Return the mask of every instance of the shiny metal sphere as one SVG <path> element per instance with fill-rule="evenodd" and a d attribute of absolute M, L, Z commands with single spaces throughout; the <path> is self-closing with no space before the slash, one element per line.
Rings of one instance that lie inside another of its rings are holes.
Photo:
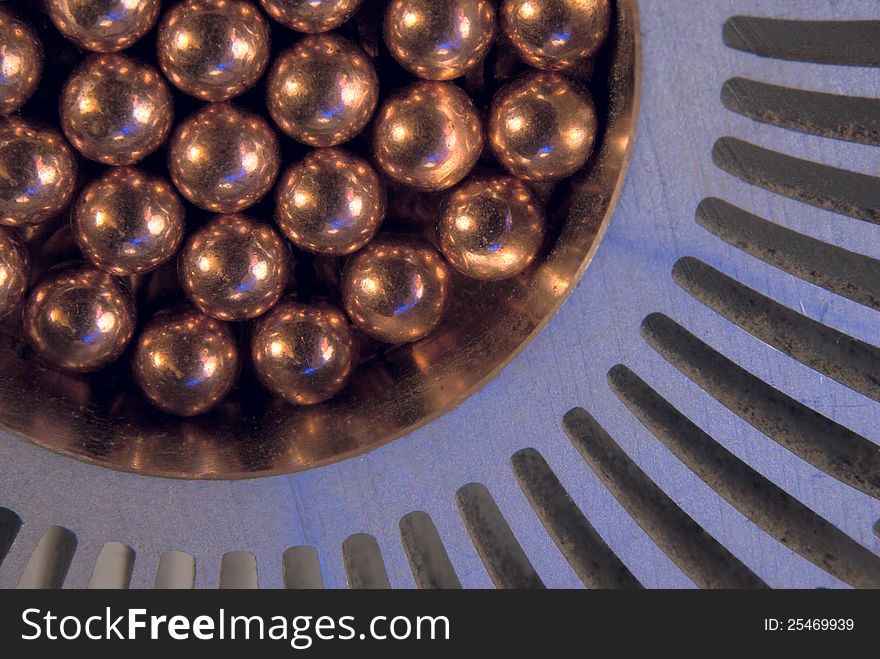
<path fill-rule="evenodd" d="M 562 70 L 570 67 L 577 62 L 594 54 L 606 39 L 609 32 L 612 12 L 611 0 L 504 0 L 502 8 L 502 28 L 525 62 L 537 68 L 547 70 Z"/>
<path fill-rule="evenodd" d="M 260 12 L 252 3 L 245 0 L 184 0 L 167 12 L 161 20 L 157 40 L 158 61 L 163 72 L 174 85 L 186 93 L 204 101 L 224 101 L 239 95 L 251 88 L 263 74 L 270 58 L 270 37 L 268 25 Z"/>
<path fill-rule="evenodd" d="M 66 37 L 87 50 L 102 52 L 115 52 L 128 48 L 149 32 L 158 18 L 161 0 L 47 0 L 46 5 L 51 19 L 60 32 Z"/>
<path fill-rule="evenodd" d="M 465 92 L 451 83 L 439 82 L 417 82 L 388 99 L 379 111 L 375 124 L 374 149 L 376 160 L 383 171 L 394 180 L 420 189 L 437 191 L 450 188 L 465 178 L 478 161 L 484 144 L 483 128 L 479 113 Z"/>
<path fill-rule="evenodd" d="M 0 319 L 20 305 L 27 291 L 30 274 L 30 261 L 28 251 L 23 241 L 10 229 L 0 227 Z"/>
<path fill-rule="evenodd" d="M 171 130 L 173 122 L 173 102 L 170 90 L 160 74 L 151 67 L 125 55 L 110 54 L 91 56 L 70 76 L 62 92 L 60 106 L 61 126 L 67 138 L 85 157 L 109 165 L 133 164 L 151 154 L 165 142 Z"/>
<path fill-rule="evenodd" d="M 233 333 L 227 325 L 191 308 L 183 308 L 160 313 L 148 323 L 136 341 L 132 370 L 136 383 L 150 402 L 166 413 L 187 417 L 205 413 L 223 400 L 235 385 L 239 369 L 239 353 Z"/>
<path fill-rule="evenodd" d="M 357 364 L 358 346 L 347 317 L 342 311 L 326 303 L 306 304 L 288 300 L 282 302 L 258 322 L 253 333 L 251 349 L 255 371 L 265 386 L 277 395 L 294 404 L 309 405 L 320 403 L 336 395 L 344 386 Z"/>
<path fill-rule="evenodd" d="M 386 193 L 383 183 L 369 162 L 342 149 L 330 148 L 315 150 L 299 163 L 289 168 L 282 177 L 276 190 L 276 221 L 284 235 L 296 246 L 306 251 L 334 256 L 344 256 L 359 250 L 373 238 L 384 220 L 386 211 Z"/>
<path fill-rule="evenodd" d="M 298 141 L 314 147 L 329 147 L 349 141 L 364 129 L 374 114 L 379 99 L 379 80 L 373 65 L 365 53 L 351 42 L 335 34 L 308 35 L 286 51 L 274 62 L 267 82 L 267 103 L 269 111 L 276 124 L 288 135 Z"/>
<path fill-rule="evenodd" d="M 291 265 L 291 257 L 287 245 L 271 227 L 241 215 L 224 215 L 217 217 L 191 235 L 185 245 L 179 260 L 179 275 L 184 291 L 193 303 L 206 314 L 221 320 L 236 321 L 250 319 L 263 315 L 278 302 L 288 282 Z"/>
<path fill-rule="evenodd" d="M 403 67 L 421 78 L 432 80 L 449 80 L 462 76 L 485 58 L 494 42 L 496 27 L 496 15 L 493 0 L 393 0 L 387 9 L 384 27 L 385 40 L 390 52 Z"/>
<path fill-rule="evenodd" d="M 72 212 L 73 233 L 84 255 L 101 269 L 119 276 L 149 272 L 172 258 L 182 243 L 185 229 L 185 211 L 181 200 L 171 184 L 163 179 L 150 176 L 132 167 L 113 168 L 91 183 L 82 192 Z"/>
<path fill-rule="evenodd" d="M 36 90 L 43 70 L 43 50 L 42 45 L 36 33 L 30 25 L 17 19 L 12 13 L 0 6 L 0 116 L 19 110 Z"/>
<path fill-rule="evenodd" d="M 75 190 L 77 175 L 77 165 L 73 151 L 61 135 L 53 129 L 15 118 L 0 119 L 0 225 L 19 226 L 43 223 L 67 207 Z"/>
<path fill-rule="evenodd" d="M 525 180 L 538 181 L 557 180 L 571 175 L 585 164 L 592 153 L 598 130 L 596 110 L 588 96 L 580 94 L 567 79 L 555 73 L 534 72 L 502 88 L 493 101 L 489 122 L 489 138 L 497 159 L 515 175 Z"/>
<path fill-rule="evenodd" d="M 350 19 L 356 12 L 362 0 L 260 0 L 265 11 L 276 21 L 294 30 L 309 33 L 317 33 L 324 32 L 337 28 Z"/>
<path fill-rule="evenodd" d="M 534 262 L 543 244 L 546 233 L 546 222 L 543 208 L 526 185 L 517 179 L 506 176 L 495 176 L 469 180 L 452 192 L 441 213 L 437 228 L 438 247 L 449 263 L 465 276 L 480 280 L 501 280 L 517 275 Z"/>
<path fill-rule="evenodd" d="M 356 326 L 370 336 L 380 341 L 397 344 L 415 341 L 428 335 L 439 323 L 448 305 L 452 286 L 450 269 L 435 249 L 428 244 L 415 239 L 385 235 L 378 238 L 352 257 L 346 266 L 343 276 L 343 298 L 346 311 Z"/>
<path fill-rule="evenodd" d="M 242 111 L 229 104 L 214 104 L 201 109 L 180 123 L 173 134 L 169 148 L 169 171 L 176 188 L 193 204 L 214 212 L 238 212 L 254 204 L 264 197 L 274 183 L 280 167 L 280 153 L 278 141 L 274 131 L 266 121 L 257 115 Z"/>
<path fill-rule="evenodd" d="M 129 291 L 114 277 L 92 266 L 78 265 L 51 272 L 32 289 L 24 309 L 24 326 L 27 338 L 34 351 L 49 364 L 62 369 L 75 372 L 88 372 L 98 370 L 119 357 L 125 349 L 133 335 L 136 321 L 136 312 Z"/>

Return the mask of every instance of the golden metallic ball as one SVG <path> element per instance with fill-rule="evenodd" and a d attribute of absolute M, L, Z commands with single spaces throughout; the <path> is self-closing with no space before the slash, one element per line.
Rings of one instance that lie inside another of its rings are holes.
<path fill-rule="evenodd" d="M 179 262 L 179 275 L 184 291 L 197 307 L 207 314 L 221 320 L 236 321 L 250 319 L 263 315 L 278 302 L 287 284 L 291 265 L 291 258 L 287 245 L 271 227 L 241 215 L 224 215 L 217 217 L 190 236 L 181 254 Z"/>
<path fill-rule="evenodd" d="M 171 184 L 163 179 L 150 176 L 130 166 L 111 169 L 84 189 L 73 209 L 72 218 L 74 236 L 85 256 L 101 269 L 119 276 L 149 272 L 173 258 L 182 242 L 185 229 L 185 211 L 181 200 Z"/>
<path fill-rule="evenodd" d="M 36 33 L 30 25 L 19 20 L 9 11 L 0 6 L 0 116 L 19 110 L 36 90 L 43 70 L 43 49 Z"/>
<path fill-rule="evenodd" d="M 420 189 L 437 191 L 450 188 L 465 178 L 477 163 L 484 144 L 483 129 L 479 113 L 465 92 L 453 84 L 445 82 L 417 82 L 388 99 L 378 113 L 375 126 L 374 150 L 377 163 L 388 176 L 397 181 Z"/>
<path fill-rule="evenodd" d="M 334 34 L 308 35 L 282 54 L 273 64 L 267 82 L 267 102 L 269 111 L 276 124 L 288 135 L 298 141 L 314 147 L 329 147 L 349 141 L 364 129 L 374 114 L 379 99 L 379 79 L 369 57 L 350 41 Z"/>
<path fill-rule="evenodd" d="M 449 263 L 465 276 L 480 280 L 503 280 L 519 274 L 535 260 L 542 246 L 546 233 L 546 223 L 543 208 L 526 185 L 517 179 L 505 175 L 482 178 L 476 178 L 466 182 L 452 192 L 441 213 L 437 228 L 438 247 Z"/>
<path fill-rule="evenodd" d="M 0 226 L 0 318 L 4 317 L 21 303 L 27 291 L 30 274 L 30 261 L 26 246 L 12 230 Z"/>
<path fill-rule="evenodd" d="M 257 375 L 268 389 L 292 403 L 300 405 L 316 404 L 331 398 L 343 388 L 357 363 L 358 347 L 347 317 L 342 311 L 326 303 L 304 304 L 289 300 L 281 303 L 257 323 L 252 339 L 252 358 Z"/>
<path fill-rule="evenodd" d="M 280 152 L 277 138 L 269 123 L 257 115 L 242 111 L 229 104 L 214 104 L 199 110 L 178 125 L 169 145 L 169 171 L 176 188 L 193 204 L 210 211 L 230 213 L 241 211 L 262 199 L 272 186 L 280 169 Z"/>
<path fill-rule="evenodd" d="M 449 80 L 462 76 L 485 58 L 493 43 L 496 30 L 496 16 L 493 0 L 395 0 L 388 6 L 384 27 L 385 40 L 390 52 L 403 67 L 419 77 L 431 80 Z"/>
<path fill-rule="evenodd" d="M 133 335 L 136 322 L 136 312 L 129 291 L 114 277 L 92 266 L 78 265 L 51 272 L 33 288 L 24 308 L 24 327 L 28 341 L 38 355 L 53 366 L 73 372 L 88 372 L 100 369 L 119 357 L 125 349 Z"/>
<path fill-rule="evenodd" d="M 441 256 L 428 244 L 412 238 L 386 236 L 378 238 L 351 258 L 347 264 L 343 276 L 343 298 L 346 311 L 356 326 L 375 339 L 388 343 L 397 344 L 415 341 L 428 335 L 439 323 L 447 307 L 452 287 L 451 271 Z"/>
<path fill-rule="evenodd" d="M 127 48 L 143 37 L 154 25 L 159 15 L 161 0 L 47 0 L 47 7 L 50 17 L 60 32 L 66 37 L 86 49 L 99 52 L 116 52 Z"/>
<path fill-rule="evenodd" d="M 276 21 L 296 31 L 311 33 L 325 32 L 337 28 L 350 19 L 356 12 L 362 0 L 260 0 L 265 11 Z"/>
<path fill-rule="evenodd" d="M 173 84 L 186 93 L 204 101 L 224 101 L 239 95 L 251 88 L 263 74 L 270 58 L 270 37 L 268 25 L 259 10 L 250 2 L 243 0 L 184 0 L 164 15 L 158 31 L 157 46 L 159 65 L 166 76 Z"/>
<path fill-rule="evenodd" d="M 183 308 L 160 313 L 149 322 L 137 340 L 133 362 L 133 375 L 140 389 L 151 403 L 167 413 L 187 417 L 205 413 L 223 400 L 235 385 L 239 368 L 238 348 L 232 332 L 227 325 L 191 308 Z"/>
<path fill-rule="evenodd" d="M 276 190 L 276 221 L 284 235 L 296 246 L 306 251 L 334 256 L 344 256 L 359 250 L 371 240 L 380 228 L 386 212 L 386 193 L 383 183 L 369 162 L 342 149 L 328 148 L 314 151 L 284 174 Z"/>
<path fill-rule="evenodd" d="M 502 8 L 502 28 L 525 62 L 537 68 L 547 70 L 562 70 L 570 67 L 577 62 L 594 54 L 606 39 L 610 28 L 612 10 L 610 0 L 504 0 Z"/>
<path fill-rule="evenodd" d="M 62 92 L 60 106 L 61 126 L 67 138 L 85 157 L 109 165 L 133 164 L 152 153 L 162 145 L 170 133 L 173 122 L 173 102 L 170 90 L 160 74 L 151 67 L 125 55 L 110 54 L 90 56 L 68 79 Z"/>
<path fill-rule="evenodd" d="M 595 109 L 589 97 L 581 94 L 562 76 L 554 73 L 534 72 L 502 88 L 493 101 L 489 123 L 489 139 L 498 160 L 515 175 L 525 180 L 544 181 L 560 179 L 571 175 L 583 166 L 591 155 L 597 134 L 597 118 Z"/>
<path fill-rule="evenodd" d="M 76 186 L 77 168 L 74 153 L 62 136 L 53 129 L 15 118 L 0 119 L 0 224 L 11 226 L 21 226 L 42 223 L 66 208 L 72 197 Z"/>

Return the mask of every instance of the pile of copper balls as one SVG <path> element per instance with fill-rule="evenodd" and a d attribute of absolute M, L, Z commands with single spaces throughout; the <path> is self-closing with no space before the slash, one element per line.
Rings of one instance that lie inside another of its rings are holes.
<path fill-rule="evenodd" d="M 541 190 L 585 167 L 597 137 L 597 111 L 576 70 L 594 55 L 610 32 L 611 0 L 49 0 L 0 4 L 0 315 L 15 323 L 45 365 L 82 374 L 122 362 L 148 401 L 167 413 L 189 417 L 210 410 L 232 391 L 245 367 L 271 392 L 296 405 L 316 404 L 339 394 L 364 356 L 363 345 L 399 345 L 423 339 L 441 322 L 459 276 L 486 282 L 516 277 L 537 262 L 547 241 L 547 220 Z M 407 217 L 414 198 L 428 211 Z"/>

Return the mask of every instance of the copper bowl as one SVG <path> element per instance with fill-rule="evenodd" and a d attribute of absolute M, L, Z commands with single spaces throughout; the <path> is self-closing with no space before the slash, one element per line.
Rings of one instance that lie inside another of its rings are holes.
<path fill-rule="evenodd" d="M 633 143 L 638 111 L 641 59 L 636 0 L 617 0 L 611 36 L 598 57 L 591 85 L 600 117 L 600 135 L 593 155 L 585 168 L 549 195 L 550 236 L 546 253 L 528 270 L 514 279 L 488 284 L 456 278 L 454 305 L 437 331 L 420 341 L 377 354 L 364 349 L 364 360 L 349 386 L 334 400 L 312 407 L 298 407 L 272 397 L 254 381 L 244 380 L 237 393 L 208 415 L 184 420 L 155 412 L 134 390 L 128 370 L 128 357 L 118 368 L 88 376 L 60 374 L 41 364 L 24 344 L 18 323 L 7 318 L 0 326 L 0 427 L 42 447 L 105 467 L 158 476 L 197 479 L 239 479 L 291 473 L 338 461 L 379 447 L 422 426 L 465 401 L 509 364 L 555 315 L 590 263 L 606 230 L 623 183 Z"/>

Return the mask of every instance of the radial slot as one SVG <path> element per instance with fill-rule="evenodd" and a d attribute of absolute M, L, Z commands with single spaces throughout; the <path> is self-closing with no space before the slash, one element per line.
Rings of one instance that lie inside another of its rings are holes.
<path fill-rule="evenodd" d="M 22 574 L 17 587 L 21 589 L 56 589 L 61 588 L 66 577 L 77 546 L 77 540 L 74 532 L 59 526 L 52 526 L 45 532 L 31 556 Z"/>
<path fill-rule="evenodd" d="M 734 16 L 727 20 L 723 28 L 724 43 L 729 47 L 764 57 L 779 59 L 851 66 L 880 67 L 880 53 L 876 46 L 880 38 L 880 21 L 812 21 L 777 19 L 745 16 Z"/>
<path fill-rule="evenodd" d="M 417 511 L 410 513 L 402 518 L 399 524 L 402 543 L 417 586 L 422 589 L 461 589 L 461 584 L 433 521 L 427 513 Z"/>
<path fill-rule="evenodd" d="M 658 546 L 694 583 L 703 588 L 765 588 L 766 584 L 686 513 L 649 478 L 589 413 L 579 407 L 567 412 L 563 420 L 563 426 L 574 446 L 620 504 Z"/>
<path fill-rule="evenodd" d="M 155 589 L 192 589 L 195 583 L 196 569 L 195 559 L 191 554 L 173 550 L 168 550 L 161 555 L 155 581 Z"/>
<path fill-rule="evenodd" d="M 880 352 L 877 348 L 802 315 L 751 289 L 695 258 L 686 257 L 679 260 L 673 268 L 673 279 L 680 287 L 715 311 L 761 340 L 812 368 L 874 400 L 880 401 Z"/>
<path fill-rule="evenodd" d="M 219 583 L 220 589 L 258 589 L 258 582 L 256 558 L 248 552 L 226 552 L 222 557 Z"/>
<path fill-rule="evenodd" d="M 612 390 L 655 437 L 704 482 L 755 524 L 781 543 L 830 574 L 855 587 L 876 588 L 880 585 L 880 558 L 861 545 L 745 463 L 698 427 L 625 366 L 613 367 L 609 374 L 609 383 Z"/>
<path fill-rule="evenodd" d="M 753 256 L 815 285 L 869 307 L 880 310 L 880 261 L 801 234 L 754 215 L 717 198 L 707 198 L 702 201 L 697 210 L 696 217 L 697 223 L 720 238 Z"/>
<path fill-rule="evenodd" d="M 17 514 L 10 510 L 5 508 L 0 508 L 0 564 L 1 566 L 12 545 L 22 525 L 21 520 Z"/>
<path fill-rule="evenodd" d="M 579 578 L 587 587 L 601 589 L 624 588 L 642 588 L 641 584 L 605 542 L 583 514 L 540 453 L 532 448 L 522 450 L 513 455 L 511 462 L 514 473 L 521 488 L 547 531 Z"/>
<path fill-rule="evenodd" d="M 545 585 L 535 570 L 491 495 L 484 485 L 477 483 L 471 483 L 460 488 L 456 494 L 456 502 L 467 531 L 486 569 L 496 588 L 511 589 L 544 589 Z"/>
<path fill-rule="evenodd" d="M 663 357 L 718 401 L 780 445 L 819 469 L 856 489 L 880 499 L 880 447 L 861 436 L 804 405 L 764 382 L 722 355 L 663 314 L 652 314 L 646 318 L 642 326 L 642 334 L 650 345 Z"/>
<path fill-rule="evenodd" d="M 390 582 L 377 540 L 373 536 L 366 534 L 355 534 L 346 539 L 342 544 L 343 560 L 348 582 L 351 589 L 390 589 Z"/>
<path fill-rule="evenodd" d="M 322 589 L 324 584 L 317 552 L 313 547 L 305 546 L 298 546 L 287 549 L 282 556 L 282 572 L 284 587 L 288 589 Z"/>
<path fill-rule="evenodd" d="M 98 557 L 88 584 L 89 589 L 129 589 L 135 558 L 135 553 L 131 547 L 122 543 L 114 542 L 109 542 L 104 544 Z"/>

